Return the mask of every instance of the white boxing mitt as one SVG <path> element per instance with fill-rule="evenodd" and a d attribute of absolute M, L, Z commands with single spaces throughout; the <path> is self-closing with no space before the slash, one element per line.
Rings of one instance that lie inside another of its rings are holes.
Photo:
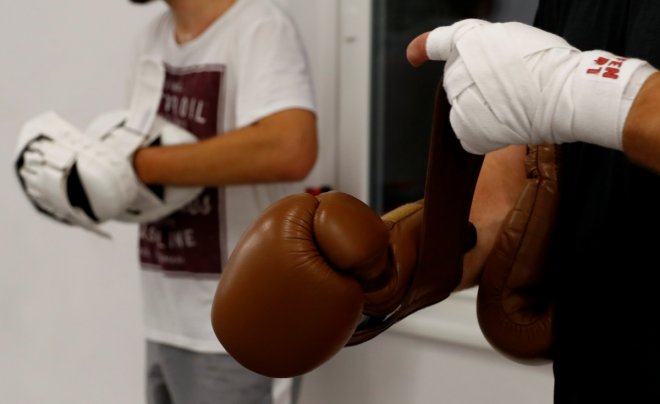
<path fill-rule="evenodd" d="M 25 194 L 38 210 L 60 221 L 81 226 L 101 234 L 105 234 L 97 225 L 108 220 L 119 220 L 133 222 L 144 222 L 159 219 L 179 209 L 192 200 L 202 191 L 202 187 L 187 187 L 147 186 L 140 181 L 133 168 L 133 157 L 138 148 L 194 142 L 196 138 L 185 130 L 157 116 L 165 76 L 163 64 L 157 60 L 145 58 L 140 65 L 129 110 L 103 114 L 90 125 L 90 133 L 84 133 L 53 112 L 47 112 L 27 121 L 21 130 L 15 157 L 15 165 L 18 177 Z"/>
<path fill-rule="evenodd" d="M 138 133 L 126 126 L 129 115 L 129 111 L 120 110 L 107 113 L 98 117 L 91 123 L 86 132 L 93 137 L 100 140 L 101 144 L 108 147 L 128 161 L 132 162 L 134 153 L 141 147 L 149 147 L 173 145 L 197 142 L 196 137 L 182 128 L 158 116 L 153 119 L 151 126 L 146 133 Z M 180 209 L 193 200 L 201 193 L 203 187 L 189 187 L 154 185 L 146 185 L 138 180 L 136 197 L 114 219 L 127 222 L 148 222 L 162 218 Z"/>
<path fill-rule="evenodd" d="M 38 210 L 60 221 L 89 229 L 103 235 L 107 235 L 96 226 L 100 223 L 118 216 L 135 200 L 138 193 L 138 180 L 129 161 L 115 151 L 98 141 L 84 134 L 54 112 L 47 112 L 27 121 L 23 126 L 19 138 L 15 156 L 15 166 L 18 178 L 26 196 Z"/>
<path fill-rule="evenodd" d="M 560 144 L 580 141 L 622 151 L 622 136 L 623 126 L 632 102 L 644 81 L 657 70 L 643 60 L 618 56 L 602 50 L 582 52 L 573 47 L 560 37 L 521 23 L 490 23 L 482 20 L 468 19 L 431 31 L 427 37 L 425 50 L 429 59 L 446 61 L 443 84 L 452 107 L 450 115 L 451 123 L 465 150 L 475 154 L 481 154 L 512 144 Z"/>

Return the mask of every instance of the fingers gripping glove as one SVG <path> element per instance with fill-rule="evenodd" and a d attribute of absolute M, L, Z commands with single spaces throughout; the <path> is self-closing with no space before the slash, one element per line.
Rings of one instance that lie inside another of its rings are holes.
<path fill-rule="evenodd" d="M 172 145 L 197 142 L 196 137 L 182 128 L 158 116 L 154 118 L 150 127 L 146 133 L 139 133 L 127 126 L 130 115 L 129 111 L 114 111 L 97 117 L 90 125 L 87 132 L 99 140 L 104 145 L 115 151 L 128 161 L 132 161 L 134 153 L 140 148 Z M 203 187 L 189 187 L 154 185 L 147 185 L 137 180 L 137 192 L 135 198 L 113 219 L 128 222 L 147 222 L 156 220 L 166 216 L 180 209 L 193 200 L 201 193 Z"/>
<path fill-rule="evenodd" d="M 118 153 L 83 133 L 53 112 L 49 112 L 31 119 L 23 126 L 19 139 L 15 161 L 18 178 L 26 195 L 38 210 L 60 221 L 80 226 L 101 234 L 107 235 L 96 227 L 98 223 L 118 216 L 122 211 L 137 195 L 137 179 L 129 162 Z"/>
<path fill-rule="evenodd" d="M 551 358 L 553 338 L 552 327 L 553 304 L 547 270 L 548 253 L 558 206 L 557 154 L 559 147 L 554 145 L 529 146 L 525 163 L 528 179 L 514 208 L 505 219 L 498 239 L 484 266 L 479 285 L 477 299 L 477 315 L 481 330 L 491 345 L 505 355 L 517 361 L 529 363 L 540 362 Z"/>
<path fill-rule="evenodd" d="M 449 26 L 436 28 L 429 34 L 426 44 L 427 56 L 433 60 L 446 60 L 444 84 L 452 108 L 451 123 L 465 150 L 479 155 L 511 144 L 557 144 L 581 141 L 622 151 L 622 136 L 623 126 L 634 97 L 645 80 L 656 70 L 643 60 L 622 57 L 600 50 L 581 52 L 556 35 L 517 22 L 503 23 L 490 23 L 480 20 L 468 19 Z"/>
<path fill-rule="evenodd" d="M 322 364 L 344 347 L 369 340 L 413 312 L 443 300 L 452 292 L 462 277 L 462 255 L 475 244 L 476 235 L 468 220 L 471 197 L 482 160 L 464 152 L 448 126 L 445 94 L 436 97 L 445 102 L 436 104 L 436 120 L 432 137 L 425 200 L 400 207 L 381 218 L 366 205 L 352 196 L 338 192 L 325 193 L 315 197 L 308 194 L 293 195 L 274 204 L 245 232 L 224 268 L 213 303 L 212 322 L 216 335 L 227 351 L 239 362 L 253 371 L 272 377 L 286 377 L 303 374 Z"/>

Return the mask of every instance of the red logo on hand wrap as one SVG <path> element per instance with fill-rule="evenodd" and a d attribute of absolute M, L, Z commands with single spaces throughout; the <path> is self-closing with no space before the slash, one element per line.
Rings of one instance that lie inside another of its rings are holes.
<path fill-rule="evenodd" d="M 604 57 L 600 57 L 594 61 L 598 67 L 587 69 L 586 74 L 599 75 L 602 77 L 615 80 L 619 78 L 619 74 L 624 62 L 625 62 L 626 58 L 618 57 L 612 59 Z"/>

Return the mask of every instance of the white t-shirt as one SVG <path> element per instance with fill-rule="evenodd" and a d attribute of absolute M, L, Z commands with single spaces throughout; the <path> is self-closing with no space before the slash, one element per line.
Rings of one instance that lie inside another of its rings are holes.
<path fill-rule="evenodd" d="M 187 129 L 201 139 L 237 129 L 276 112 L 291 108 L 315 109 L 310 74 L 302 42 L 291 20 L 276 4 L 269 0 L 239 0 L 197 38 L 182 45 L 175 43 L 173 16 L 168 12 L 156 18 L 138 42 L 138 54 L 161 58 L 166 67 L 166 82 L 159 111 L 160 115 Z M 210 311 L 222 266 L 244 230 L 269 205 L 288 194 L 303 191 L 301 183 L 208 187 L 197 200 L 180 211 L 157 222 L 140 226 L 140 248 L 146 333 L 147 339 L 200 352 L 224 352 L 212 330 Z"/>

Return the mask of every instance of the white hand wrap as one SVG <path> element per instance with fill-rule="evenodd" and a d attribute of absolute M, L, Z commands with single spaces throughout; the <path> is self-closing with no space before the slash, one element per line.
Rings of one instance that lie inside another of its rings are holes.
<path fill-rule="evenodd" d="M 656 70 L 644 61 L 637 59 L 626 59 L 601 50 L 581 52 L 556 35 L 519 23 L 492 23 L 472 19 L 458 22 L 450 26 L 437 28 L 429 34 L 426 45 L 427 54 L 430 60 L 446 60 L 443 83 L 452 108 L 450 118 L 453 127 L 464 148 L 471 153 L 481 154 L 512 144 L 556 144 L 580 141 L 621 150 L 623 126 L 633 100 L 644 81 Z"/>

